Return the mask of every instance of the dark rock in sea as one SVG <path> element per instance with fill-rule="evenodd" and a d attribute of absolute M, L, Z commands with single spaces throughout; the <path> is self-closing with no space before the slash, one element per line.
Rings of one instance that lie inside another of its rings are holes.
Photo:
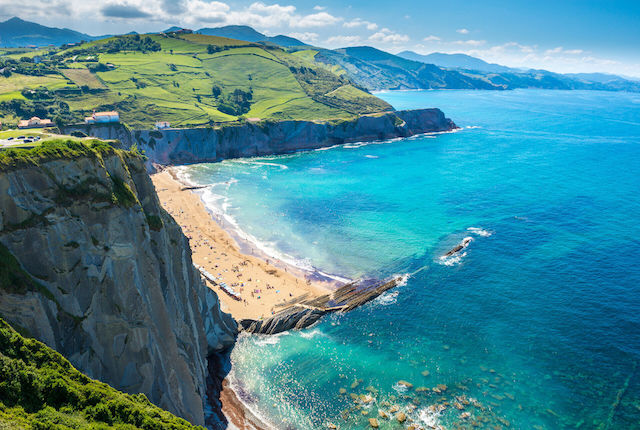
<path fill-rule="evenodd" d="M 465 237 L 461 242 L 445 254 L 444 253 L 444 257 L 448 257 L 453 255 L 457 253 L 466 248 L 473 239 L 473 238 L 469 237 Z M 447 349 L 449 348 L 444 348 Z"/>
<path fill-rule="evenodd" d="M 240 321 L 240 326 L 245 332 L 261 334 L 275 334 L 293 329 L 299 330 L 310 326 L 319 320 L 322 316 L 332 312 L 347 312 L 372 300 L 395 286 L 403 279 L 399 277 L 386 281 L 370 283 L 357 281 L 346 285 L 327 295 L 316 298 L 298 301 L 298 299 L 282 304 L 285 308 L 269 318 L 264 320 L 258 320 L 244 319 Z"/>

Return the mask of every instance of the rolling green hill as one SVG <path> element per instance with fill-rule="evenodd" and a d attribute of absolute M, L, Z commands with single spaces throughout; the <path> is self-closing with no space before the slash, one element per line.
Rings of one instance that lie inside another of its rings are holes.
<path fill-rule="evenodd" d="M 142 429 L 146 430 L 165 429 L 201 429 L 152 404 L 143 394 L 131 395 L 122 393 L 103 383 L 91 379 L 78 371 L 61 355 L 39 341 L 23 337 L 0 318 L 0 429 L 54 429 L 58 430 L 73 429 Z"/>
<path fill-rule="evenodd" d="M 196 126 L 236 120 L 240 117 L 267 119 L 322 119 L 345 118 L 361 114 L 379 112 L 392 109 L 387 103 L 356 86 L 344 75 L 335 74 L 331 67 L 315 61 L 312 56 L 298 55 L 277 46 L 269 46 L 202 34 L 181 34 L 172 33 L 146 36 L 129 35 L 94 41 L 63 50 L 53 50 L 40 54 L 41 62 L 37 64 L 22 54 L 6 56 L 2 61 L 6 77 L 0 83 L 0 121 L 9 124 L 34 115 L 51 118 L 60 123 L 78 122 L 95 110 L 119 110 L 123 122 L 135 128 L 151 128 L 156 121 L 170 121 L 175 127 Z"/>

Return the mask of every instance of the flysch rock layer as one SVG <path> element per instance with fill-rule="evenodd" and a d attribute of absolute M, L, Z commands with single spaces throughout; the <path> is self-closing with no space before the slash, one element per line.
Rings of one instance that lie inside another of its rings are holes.
<path fill-rule="evenodd" d="M 204 424 L 203 407 L 206 387 L 207 355 L 231 347 L 238 329 L 235 320 L 221 311 L 217 295 L 205 286 L 192 263 L 189 245 L 179 226 L 162 208 L 141 158 L 116 154 L 104 157 L 55 160 L 32 167 L 0 171 L 0 242 L 13 254 L 22 268 L 45 289 L 19 293 L 0 290 L 0 316 L 61 353 L 81 371 L 118 389 L 131 393 L 143 392 L 154 403 L 196 424 Z M 134 197 L 132 202 L 112 201 L 117 182 L 128 185 Z"/>

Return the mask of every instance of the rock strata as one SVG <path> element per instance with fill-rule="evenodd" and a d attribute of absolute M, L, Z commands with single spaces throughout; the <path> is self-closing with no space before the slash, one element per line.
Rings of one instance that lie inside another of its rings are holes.
<path fill-rule="evenodd" d="M 309 150 L 352 142 L 363 142 L 411 136 L 424 133 L 449 131 L 458 127 L 438 109 L 421 109 L 390 112 L 376 115 L 362 116 L 349 120 L 319 121 L 305 121 L 297 120 L 250 122 L 232 125 L 186 129 L 150 130 L 130 130 L 119 124 L 105 124 L 68 126 L 63 131 L 67 133 L 78 131 L 103 139 L 117 139 L 127 148 L 134 144 L 148 156 L 147 168 L 151 169 L 153 164 L 168 165 L 219 161 L 224 159 L 289 153 L 301 150 Z"/>
<path fill-rule="evenodd" d="M 196 424 L 203 424 L 207 356 L 232 346 L 236 332 L 236 324 L 230 316 L 221 312 L 216 294 L 205 286 L 192 263 L 189 245 L 179 226 L 161 207 L 141 157 L 114 151 L 111 155 L 52 160 L 28 167 L 5 168 L 0 171 L 0 246 L 14 257 L 24 276 L 31 280 L 27 289 L 5 284 L 0 290 L 0 315 L 13 325 L 60 352 L 79 370 L 120 390 L 131 393 L 143 392 L 154 403 Z"/>

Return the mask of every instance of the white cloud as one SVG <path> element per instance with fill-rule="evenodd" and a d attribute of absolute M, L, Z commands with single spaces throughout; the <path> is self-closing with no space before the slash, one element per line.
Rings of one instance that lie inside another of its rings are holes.
<path fill-rule="evenodd" d="M 560 46 L 555 48 L 546 50 L 545 53 L 547 55 L 560 54 L 575 55 L 579 55 L 584 53 L 584 51 L 579 49 L 575 49 L 567 50 Z"/>
<path fill-rule="evenodd" d="M 300 28 L 317 27 L 323 27 L 331 25 L 336 23 L 342 20 L 342 19 L 334 16 L 326 12 L 320 12 L 308 15 L 300 17 L 300 19 L 292 19 L 289 24 L 292 27 Z"/>
<path fill-rule="evenodd" d="M 317 11 L 322 11 L 326 9 L 326 7 L 318 5 L 315 5 L 313 9 Z"/>
<path fill-rule="evenodd" d="M 190 15 L 197 16 L 197 21 L 203 23 L 220 23 L 226 21 L 230 8 L 227 4 L 218 1 L 208 2 L 200 0 L 188 0 L 186 3 L 187 14 Z M 190 23 L 194 23 L 196 20 L 186 20 Z"/>
<path fill-rule="evenodd" d="M 307 42 L 315 42 L 318 40 L 319 36 L 317 33 L 311 32 L 297 33 L 293 32 L 295 33 L 289 33 L 288 36 Z"/>
<path fill-rule="evenodd" d="M 387 28 L 384 28 L 379 31 L 368 37 L 370 41 L 382 43 L 387 44 L 399 44 L 408 42 L 410 40 L 409 36 L 397 33 L 392 31 Z"/>
<path fill-rule="evenodd" d="M 423 41 L 430 42 L 436 42 L 441 41 L 441 38 L 437 36 L 433 35 L 431 35 L 424 38 Z"/>
<path fill-rule="evenodd" d="M 456 45 L 473 46 L 481 46 L 487 43 L 486 42 L 485 40 L 457 40 L 459 41 L 450 42 Z"/>
<path fill-rule="evenodd" d="M 331 47 L 337 47 L 352 46 L 357 44 L 361 42 L 360 36 L 354 35 L 336 35 L 338 36 L 333 36 L 327 39 L 325 43 Z"/>
<path fill-rule="evenodd" d="M 457 29 L 456 32 L 460 34 L 467 35 L 465 34 L 469 34 L 469 30 L 465 28 L 460 28 L 462 29 Z"/>
<path fill-rule="evenodd" d="M 368 21 L 363 20 L 359 18 L 349 21 L 347 21 L 343 23 L 343 27 L 347 28 L 351 28 L 364 27 L 368 30 L 373 31 L 377 29 L 378 25 L 375 23 Z"/>

